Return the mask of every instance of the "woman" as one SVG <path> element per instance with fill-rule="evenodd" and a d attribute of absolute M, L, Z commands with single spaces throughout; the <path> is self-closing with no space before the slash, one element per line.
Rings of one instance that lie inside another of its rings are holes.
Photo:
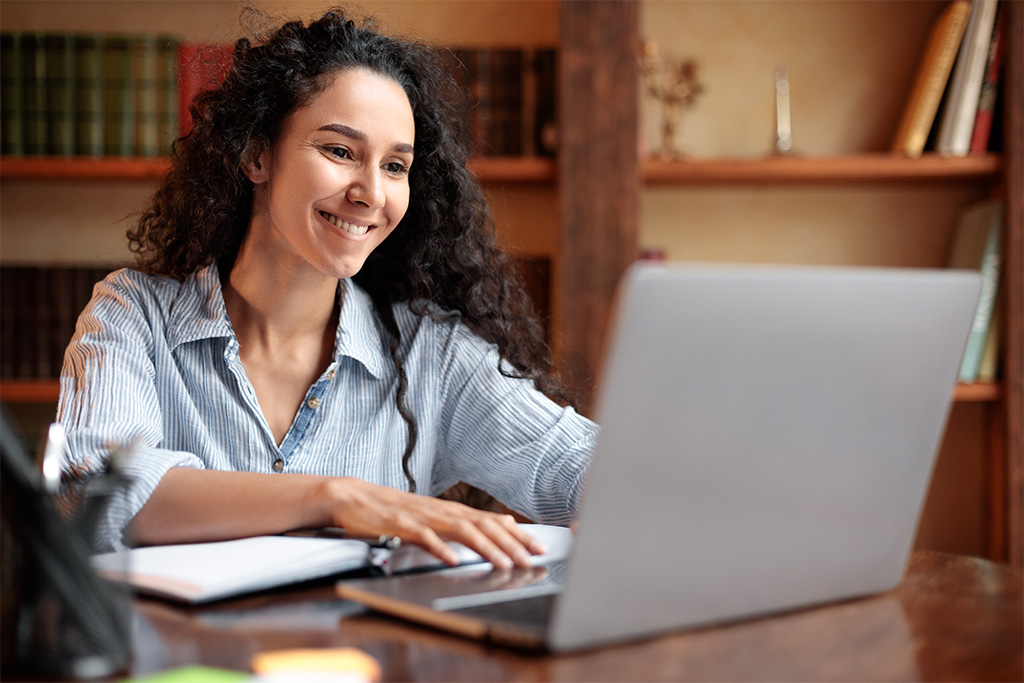
<path fill-rule="evenodd" d="M 550 355 L 508 259 L 498 250 L 480 189 L 465 168 L 469 150 L 454 85 L 430 48 L 381 35 L 332 11 L 309 25 L 290 21 L 258 43 L 238 40 L 231 72 L 222 86 L 195 99 L 192 132 L 178 142 L 171 169 L 128 239 L 140 259 L 136 269 L 115 272 L 96 288 L 65 357 L 58 417 L 67 430 L 71 476 L 84 480 L 103 463 L 109 443 L 137 439 L 141 447 L 126 466 L 134 484 L 110 506 L 97 535 L 101 548 L 121 548 L 129 520 L 133 543 L 152 544 L 222 539 L 322 526 L 342 526 L 357 535 L 391 534 L 422 546 L 449 563 L 457 560 L 444 540 L 462 541 L 499 567 L 524 566 L 541 547 L 506 516 L 431 497 L 461 480 L 485 490 L 513 509 L 538 522 L 568 524 L 574 515 L 597 432 L 596 425 L 547 397 L 558 389 L 547 376 Z"/>

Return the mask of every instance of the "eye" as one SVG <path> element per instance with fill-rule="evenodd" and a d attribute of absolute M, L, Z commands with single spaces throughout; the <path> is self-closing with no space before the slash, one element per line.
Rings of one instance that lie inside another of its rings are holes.
<path fill-rule="evenodd" d="M 397 161 L 385 163 L 383 167 L 386 173 L 398 176 L 406 176 L 409 172 L 409 167 L 402 163 Z"/>
<path fill-rule="evenodd" d="M 335 159 L 348 159 L 352 158 L 351 152 L 347 147 L 326 145 L 321 147 L 321 148 L 326 154 Z"/>

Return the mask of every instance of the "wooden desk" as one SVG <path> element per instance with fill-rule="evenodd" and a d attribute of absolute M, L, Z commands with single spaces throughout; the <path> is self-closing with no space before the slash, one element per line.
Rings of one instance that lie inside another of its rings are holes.
<path fill-rule="evenodd" d="M 134 675 L 192 663 L 246 670 L 253 653 L 279 648 L 355 646 L 380 660 L 386 680 L 454 681 L 785 680 L 955 680 L 1024 681 L 1024 600 L 1021 571 L 979 559 L 920 552 L 913 555 L 905 580 L 897 590 L 879 596 L 725 626 L 678 633 L 629 644 L 568 655 L 529 654 L 493 647 L 362 612 L 355 605 L 336 600 L 330 585 L 253 596 L 203 608 L 184 608 L 145 598 L 136 601 Z"/>

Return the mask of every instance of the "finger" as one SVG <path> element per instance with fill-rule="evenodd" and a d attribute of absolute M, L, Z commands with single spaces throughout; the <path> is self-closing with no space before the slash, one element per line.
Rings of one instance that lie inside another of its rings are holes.
<path fill-rule="evenodd" d="M 546 553 L 549 549 L 544 544 L 521 527 L 512 515 L 505 514 L 503 515 L 498 515 L 497 519 L 502 525 L 516 540 L 520 544 L 532 555 L 538 555 Z"/>
<path fill-rule="evenodd" d="M 432 529 L 426 526 L 421 526 L 415 529 L 410 528 L 400 535 L 404 543 L 410 542 L 421 547 L 450 566 L 455 566 L 459 564 L 460 560 L 458 553 L 454 550 Z"/>
<path fill-rule="evenodd" d="M 511 516 L 505 515 L 498 515 L 485 517 L 480 523 L 481 530 L 508 556 L 512 559 L 515 565 L 524 568 L 532 566 L 531 557 L 534 552 L 534 547 L 539 545 L 533 537 L 522 531 Z"/>
<path fill-rule="evenodd" d="M 541 541 L 527 532 L 515 522 L 514 518 L 508 516 L 511 521 L 513 526 L 512 533 L 533 555 L 540 555 L 548 552 L 547 546 Z"/>
<path fill-rule="evenodd" d="M 503 550 L 479 525 L 482 524 L 490 526 L 492 533 L 499 527 L 488 522 L 487 516 L 471 521 L 464 516 L 452 522 L 446 535 L 449 539 L 463 544 L 479 554 L 496 568 L 503 569 L 510 569 L 513 565 L 513 561 L 508 553 Z"/>

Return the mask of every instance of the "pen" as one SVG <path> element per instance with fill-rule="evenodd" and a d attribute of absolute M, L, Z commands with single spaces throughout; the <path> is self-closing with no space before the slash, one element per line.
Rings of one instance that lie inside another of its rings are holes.
<path fill-rule="evenodd" d="M 355 540 L 367 543 L 370 547 L 393 550 L 399 547 L 402 542 L 400 537 L 383 534 L 376 536 L 363 536 L 352 534 L 340 527 L 323 527 L 325 528 L 299 530 L 290 532 L 287 535 Z"/>

